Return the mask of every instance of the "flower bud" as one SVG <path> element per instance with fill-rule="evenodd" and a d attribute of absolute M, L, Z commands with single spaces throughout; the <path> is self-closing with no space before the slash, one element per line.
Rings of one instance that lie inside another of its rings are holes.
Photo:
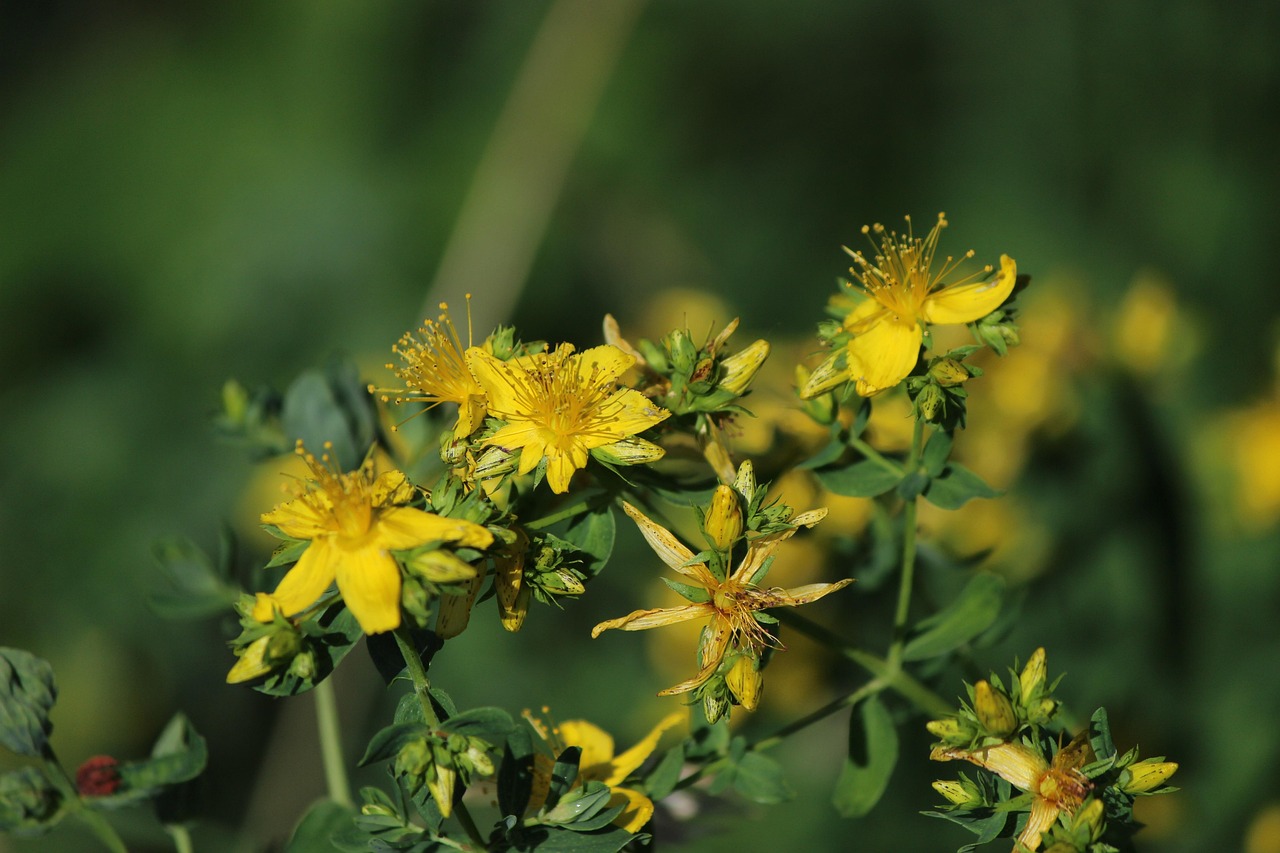
<path fill-rule="evenodd" d="M 443 817 L 447 818 L 451 815 L 453 804 L 453 797 L 457 775 L 457 771 L 450 764 L 436 763 L 428 773 L 427 786 Z"/>
<path fill-rule="evenodd" d="M 957 360 L 950 358 L 941 358 L 934 361 L 930 366 L 928 372 L 937 384 L 943 387 L 951 387 L 962 384 L 972 376 L 966 367 Z"/>
<path fill-rule="evenodd" d="M 953 805 L 960 806 L 981 805 L 983 800 L 976 787 L 972 783 L 968 783 L 957 780 L 939 780 L 932 783 L 933 788 Z"/>
<path fill-rule="evenodd" d="M 738 468 L 733 483 L 733 488 L 742 498 L 745 503 L 750 504 L 754 498 L 756 487 L 756 481 L 753 464 L 750 460 L 744 460 Z"/>
<path fill-rule="evenodd" d="M 666 374 L 669 369 L 668 360 L 663 348 L 646 339 L 641 339 L 637 345 L 637 349 L 645 362 L 660 374 Z"/>
<path fill-rule="evenodd" d="M 1136 763 L 1127 768 L 1121 775 L 1120 784 L 1122 790 L 1130 794 L 1137 794 L 1146 793 L 1164 784 L 1174 773 L 1178 768 L 1178 764 L 1174 762 L 1167 762 L 1154 759 L 1148 759 Z"/>
<path fill-rule="evenodd" d="M 744 349 L 721 361 L 722 374 L 717 387 L 739 396 L 744 393 L 770 352 L 770 345 L 766 340 L 760 339 Z"/>
<path fill-rule="evenodd" d="M 935 422 L 944 409 L 944 394 L 938 386 L 931 383 L 922 388 L 915 401 L 917 409 L 923 419 L 928 422 Z"/>
<path fill-rule="evenodd" d="M 733 696 L 747 711 L 756 711 L 763 688 L 763 680 L 756 660 L 748 655 L 739 655 L 726 677 L 726 685 Z"/>
<path fill-rule="evenodd" d="M 990 734 L 1002 738 L 1012 733 L 1018 727 L 1018 720 L 1010 701 L 1003 691 L 996 689 L 987 680 L 977 682 L 975 688 L 974 709 L 979 722 Z"/>
<path fill-rule="evenodd" d="M 729 486 L 721 484 L 716 487 L 708 510 L 703 520 L 703 532 L 708 542 L 717 550 L 723 552 L 729 551 L 743 532 L 743 517 L 739 498 L 736 492 Z"/>
<path fill-rule="evenodd" d="M 1088 801 L 1075 815 L 1073 824 L 1076 829 L 1083 827 L 1088 830 L 1090 841 L 1096 841 L 1100 838 L 1105 827 L 1104 820 L 1104 802 L 1100 799 L 1095 798 Z"/>
<path fill-rule="evenodd" d="M 721 691 L 707 690 L 702 697 L 704 714 L 709 724 L 713 724 L 717 722 L 728 712 L 730 705 L 728 698 Z"/>
<path fill-rule="evenodd" d="M 122 779 L 119 769 L 119 761 L 111 756 L 101 755 L 89 758 L 79 766 L 75 775 L 75 784 L 77 793 L 82 796 L 107 796 L 113 794 L 121 787 Z"/>
<path fill-rule="evenodd" d="M 609 444 L 590 450 L 592 456 L 607 464 L 629 466 L 653 462 L 663 457 L 666 451 L 657 444 L 635 436 L 631 436 Z"/>
<path fill-rule="evenodd" d="M 290 674 L 302 680 L 311 680 L 316 675 L 316 668 L 314 655 L 310 652 L 304 652 L 295 656 L 290 663 L 288 671 Z"/>
<path fill-rule="evenodd" d="M 836 349 L 808 375 L 807 379 L 799 386 L 799 395 L 802 400 L 808 400 L 832 389 L 849 379 L 847 348 L 841 347 Z"/>
<path fill-rule="evenodd" d="M 698 351 L 686 330 L 677 329 L 668 334 L 664 342 L 669 353 L 671 365 L 677 373 L 683 374 L 687 377 L 693 373 L 697 361 Z"/>
<path fill-rule="evenodd" d="M 1035 650 L 1024 667 L 1019 679 L 1022 700 L 1025 706 L 1038 692 L 1043 687 L 1046 676 L 1046 656 L 1044 648 L 1040 647 Z"/>
<path fill-rule="evenodd" d="M 259 638 L 240 651 L 236 662 L 225 678 L 228 684 L 236 684 L 251 680 L 267 674 L 271 671 L 272 666 L 266 659 L 266 652 L 272 636 L 268 635 Z"/>
<path fill-rule="evenodd" d="M 476 568 L 447 550 L 437 549 L 412 555 L 405 563 L 405 567 L 411 574 L 433 583 L 452 583 L 473 578 L 478 574 Z"/>
<path fill-rule="evenodd" d="M 246 389 L 237 381 L 233 379 L 227 379 L 222 389 L 223 416 L 228 423 L 242 426 L 246 421 L 249 404 L 249 395 Z"/>
<path fill-rule="evenodd" d="M 934 736 L 950 745 L 967 745 L 976 733 L 969 722 L 955 717 L 950 717 L 942 719 L 929 721 L 926 725 L 926 729 Z"/>

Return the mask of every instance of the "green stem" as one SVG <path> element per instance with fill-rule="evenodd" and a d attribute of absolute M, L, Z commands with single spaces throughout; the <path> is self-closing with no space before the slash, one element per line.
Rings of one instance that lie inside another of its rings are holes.
<path fill-rule="evenodd" d="M 782 727 L 772 735 L 756 742 L 749 748 L 759 751 L 771 748 L 787 737 L 845 708 L 853 705 L 865 698 L 881 691 L 889 686 L 889 681 L 879 678 L 874 678 L 859 688 Z"/>
<path fill-rule="evenodd" d="M 524 527 L 528 530 L 535 531 L 543 530 L 557 523 L 592 511 L 608 502 L 610 496 L 606 493 L 599 493 L 585 498 L 538 519 L 525 523 Z"/>
<path fill-rule="evenodd" d="M 50 746 L 46 744 L 42 758 L 47 776 L 59 790 L 69 807 L 70 811 L 88 827 L 104 846 L 115 853 L 128 853 L 127 847 L 115 830 L 102 815 L 86 806 L 75 785 L 74 781 L 70 778 Z"/>
<path fill-rule="evenodd" d="M 315 686 L 313 691 L 315 698 L 318 729 L 326 781 L 330 799 L 343 806 L 354 807 L 350 792 L 350 787 L 342 754 L 341 735 L 335 694 L 331 679 L 325 679 Z"/>
<path fill-rule="evenodd" d="M 425 719 L 430 727 L 437 728 L 441 725 L 430 698 L 430 682 L 420 657 L 409 636 L 406 628 L 402 625 L 392 633 L 405 662 Z"/>
<path fill-rule="evenodd" d="M 902 565 L 898 598 L 893 629 L 893 641 L 887 657 L 891 666 L 898 667 L 901 661 L 906 638 L 907 623 L 914 580 L 918 495 L 906 501 L 903 517 L 904 521 Z M 924 420 L 918 416 L 915 421 L 911 447 L 906 467 L 908 474 L 918 467 L 922 447 Z"/>
<path fill-rule="evenodd" d="M 843 639 L 829 630 L 788 609 L 780 609 L 769 611 L 782 622 L 832 649 L 862 667 L 878 679 L 884 680 L 887 686 L 907 699 L 927 714 L 941 716 L 954 712 L 954 708 L 933 691 L 901 668 L 901 663 L 892 663 L 875 655 L 848 645 Z"/>
<path fill-rule="evenodd" d="M 178 824 L 167 824 L 164 828 L 173 840 L 176 853 L 194 853 L 194 846 L 189 831 L 185 826 Z"/>
<path fill-rule="evenodd" d="M 863 456 L 895 474 L 901 475 L 904 473 L 901 465 L 882 454 L 860 438 L 851 435 L 848 440 L 849 446 L 859 451 Z"/>
<path fill-rule="evenodd" d="M 103 816 L 91 809 L 81 806 L 76 813 L 77 817 L 90 828 L 102 843 L 106 847 L 114 853 L 128 853 L 127 849 L 120 837 Z"/>
<path fill-rule="evenodd" d="M 425 669 L 405 626 L 401 625 L 393 633 L 398 647 L 404 659 L 427 724 L 433 729 L 440 728 L 440 720 L 431 702 L 430 693 L 430 683 Z M 488 850 L 487 845 L 464 802 L 458 800 L 453 813 L 477 850 Z"/>

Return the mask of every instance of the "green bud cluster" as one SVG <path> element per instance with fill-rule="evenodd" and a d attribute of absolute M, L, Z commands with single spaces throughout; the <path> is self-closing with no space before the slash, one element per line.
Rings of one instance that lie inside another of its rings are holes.
<path fill-rule="evenodd" d="M 539 538 L 531 552 L 532 560 L 525 559 L 523 582 L 535 599 L 544 604 L 558 604 L 556 599 L 561 596 L 576 596 L 584 593 L 587 577 L 580 569 L 581 562 L 578 549 L 572 544 L 553 535 L 548 534 Z"/>
<path fill-rule="evenodd" d="M 996 674 L 967 688 L 969 700 L 956 715 L 928 722 L 926 727 L 944 746 L 969 748 L 980 742 L 1009 741 L 1024 730 L 1044 727 L 1050 723 L 1059 709 L 1059 704 L 1052 694 L 1059 680 L 1047 681 L 1046 658 L 1044 648 L 1037 648 L 1020 672 L 1010 671 L 1009 688 Z"/>
<path fill-rule="evenodd" d="M 0 774 L 0 831 L 22 834 L 24 830 L 35 833 L 43 831 L 42 825 L 46 824 L 58 811 L 61 801 L 61 796 L 41 771 L 30 765 L 16 771 Z"/>
<path fill-rule="evenodd" d="M 966 413 L 967 391 L 963 385 L 971 378 L 983 375 L 981 368 L 964 363 L 964 359 L 982 348 L 972 345 L 954 349 L 943 355 L 929 359 L 923 372 L 909 377 L 906 382 L 908 393 L 912 400 L 916 416 L 926 422 L 939 424 L 948 430 L 964 426 Z"/>
<path fill-rule="evenodd" d="M 642 339 L 637 344 L 637 350 L 644 359 L 648 369 L 663 379 L 663 392 L 654 400 L 676 414 L 698 414 L 731 413 L 743 411 L 734 402 L 748 391 L 751 383 L 770 350 L 770 344 L 762 339 L 731 355 L 722 353 L 722 347 L 737 326 L 735 319 L 716 336 L 699 345 L 694 342 L 692 335 L 687 329 L 675 329 L 657 343 Z"/>
<path fill-rule="evenodd" d="M 969 325 L 976 339 L 1002 356 L 1006 354 L 1009 347 L 1016 346 L 1021 342 L 1018 327 L 1014 321 L 1013 312 L 1000 309 Z"/>
<path fill-rule="evenodd" d="M 473 775 L 488 776 L 494 773 L 494 764 L 488 752 L 490 744 L 479 738 L 453 733 L 436 732 L 406 742 L 396 754 L 393 770 L 411 796 L 426 788 L 444 816 L 449 816 L 452 810 L 454 794 L 459 782 L 464 789 Z"/>

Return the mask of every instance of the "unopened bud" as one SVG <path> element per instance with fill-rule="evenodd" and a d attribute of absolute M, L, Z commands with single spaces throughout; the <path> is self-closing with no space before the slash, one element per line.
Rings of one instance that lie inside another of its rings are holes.
<path fill-rule="evenodd" d="M 726 678 L 726 684 L 735 699 L 748 711 L 756 711 L 763 688 L 763 681 L 762 676 L 757 667 L 757 660 L 747 655 L 741 655 L 735 661 Z"/>
<path fill-rule="evenodd" d="M 974 785 L 957 780 L 939 780 L 932 783 L 933 788 L 953 805 L 962 806 L 977 805 L 983 802 L 982 798 Z"/>
<path fill-rule="evenodd" d="M 744 349 L 725 359 L 721 363 L 722 373 L 717 387 L 739 396 L 744 393 L 770 352 L 770 345 L 766 340 L 760 339 Z"/>
<path fill-rule="evenodd" d="M 1024 705 L 1035 697 L 1044 684 L 1046 676 L 1046 655 L 1043 647 L 1039 647 L 1033 653 L 1022 670 L 1019 681 L 1021 691 L 1020 695 Z"/>
<path fill-rule="evenodd" d="M 406 569 L 412 574 L 432 583 L 452 583 L 473 578 L 478 574 L 476 568 L 447 550 L 437 549 L 413 555 L 405 563 Z"/>
<path fill-rule="evenodd" d="M 743 532 L 743 517 L 738 494 L 729 486 L 720 483 L 715 489 L 710 506 L 704 518 L 704 533 L 708 542 L 717 550 L 723 552 L 730 550 Z"/>
<path fill-rule="evenodd" d="M 846 347 L 840 347 L 835 350 L 809 374 L 807 378 L 799 387 L 799 396 L 804 400 L 811 399 L 834 388 L 849 379 L 848 360 Z"/>
<path fill-rule="evenodd" d="M 1011 702 L 1004 692 L 995 688 L 987 681 L 978 681 L 975 687 L 974 710 L 981 725 L 991 734 L 998 737 L 1004 737 L 1012 733 L 1017 727 L 1018 721 Z"/>
<path fill-rule="evenodd" d="M 310 680 L 316 675 L 316 668 L 314 655 L 309 652 L 304 652 L 295 656 L 291 662 L 288 670 L 291 675 L 303 680 Z"/>
<path fill-rule="evenodd" d="M 438 763 L 432 768 L 434 772 L 434 779 L 430 773 L 427 782 L 428 788 L 440 811 L 442 816 L 447 818 L 451 815 L 453 804 L 453 797 L 457 772 L 451 765 Z"/>
<path fill-rule="evenodd" d="M 245 422 L 249 403 L 249 396 L 247 390 L 237 381 L 229 378 L 224 384 L 222 390 L 223 415 L 228 422 L 232 424 L 241 425 Z"/>
<path fill-rule="evenodd" d="M 1035 725 L 1043 725 L 1051 720 L 1056 714 L 1060 704 L 1055 700 L 1047 697 L 1042 699 L 1031 708 L 1027 709 L 1027 718 L 1029 722 Z"/>
<path fill-rule="evenodd" d="M 937 386 L 931 383 L 924 386 L 916 398 L 916 405 L 921 417 L 928 422 L 936 422 L 943 409 L 945 404 L 943 391 Z"/>
<path fill-rule="evenodd" d="M 657 444 L 635 436 L 631 436 L 601 447 L 593 448 L 590 452 L 597 459 L 608 464 L 628 466 L 653 462 L 663 457 L 666 451 Z"/>
<path fill-rule="evenodd" d="M 1088 801 L 1075 815 L 1073 825 L 1077 828 L 1085 827 L 1089 833 L 1090 841 L 1096 841 L 1100 838 L 1105 827 L 1103 820 L 1104 816 L 1104 804 L 1102 800 L 1094 798 Z"/>
<path fill-rule="evenodd" d="M 1147 793 L 1164 784 L 1176 771 L 1179 765 L 1174 762 L 1167 762 L 1154 759 L 1148 759 L 1133 764 L 1122 773 L 1120 782 L 1122 790 L 1131 794 Z"/>
<path fill-rule="evenodd" d="M 754 498 L 756 488 L 756 481 L 753 464 L 750 460 L 744 460 L 738 468 L 733 483 L 734 490 L 741 496 L 743 501 L 749 505 Z"/>
<path fill-rule="evenodd" d="M 697 360 L 697 349 L 686 330 L 677 329 L 672 331 L 665 339 L 665 344 L 670 356 L 671 366 L 679 373 L 683 374 L 687 377 L 693 373 Z"/>
<path fill-rule="evenodd" d="M 235 684 L 249 681 L 269 673 L 272 669 L 272 665 L 266 660 L 266 653 L 272 637 L 268 635 L 259 638 L 248 645 L 241 651 L 235 664 L 226 676 L 226 683 Z"/>
<path fill-rule="evenodd" d="M 929 368 L 929 373 L 937 384 L 943 387 L 951 387 L 962 384 L 972 376 L 966 367 L 957 360 L 950 358 L 941 358 L 934 361 Z"/>
<path fill-rule="evenodd" d="M 967 745 L 972 739 L 975 733 L 973 727 L 966 721 L 953 717 L 929 721 L 926 725 L 926 729 L 934 736 L 950 745 Z"/>

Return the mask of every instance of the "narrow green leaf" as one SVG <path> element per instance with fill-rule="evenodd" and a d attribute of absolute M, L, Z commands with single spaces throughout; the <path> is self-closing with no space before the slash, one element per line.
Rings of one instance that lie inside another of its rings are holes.
<path fill-rule="evenodd" d="M 424 724 L 415 722 L 398 723 L 385 727 L 377 732 L 370 741 L 363 756 L 358 763 L 359 767 L 394 757 L 404 745 L 424 735 L 428 730 Z"/>
<path fill-rule="evenodd" d="M 941 473 L 952 448 L 953 440 L 952 434 L 939 430 L 931 436 L 921 456 L 921 463 L 927 473 L 932 477 L 937 476 Z"/>
<path fill-rule="evenodd" d="M 651 798 L 660 799 L 671 793 L 679 781 L 685 760 L 684 744 L 679 744 L 666 751 L 663 757 L 645 779 L 644 787 Z"/>
<path fill-rule="evenodd" d="M 924 497 L 938 507 L 950 510 L 957 509 L 972 498 L 998 498 L 1003 492 L 988 485 L 976 474 L 959 463 L 951 462 L 944 466 L 941 473 L 933 478 L 923 493 Z"/>
<path fill-rule="evenodd" d="M 1003 578 L 990 572 L 978 572 L 951 603 L 940 612 L 920 622 L 914 635 L 905 646 L 903 659 L 907 661 L 923 660 L 952 651 L 990 627 L 997 620 L 1004 598 L 1005 582 Z"/>
<path fill-rule="evenodd" d="M 846 758 L 833 794 L 833 804 L 842 817 L 853 818 L 864 816 L 872 810 L 884 793 L 898 758 L 898 736 L 892 718 L 877 696 L 870 696 L 850 716 L 850 756 Z M 866 755 L 865 764 L 854 760 L 853 754 Z"/>
<path fill-rule="evenodd" d="M 846 466 L 819 469 L 814 472 L 821 483 L 829 490 L 840 495 L 854 497 L 873 497 L 884 493 L 894 488 L 903 477 L 903 473 L 900 468 L 891 468 L 876 461 L 863 460 Z"/>

